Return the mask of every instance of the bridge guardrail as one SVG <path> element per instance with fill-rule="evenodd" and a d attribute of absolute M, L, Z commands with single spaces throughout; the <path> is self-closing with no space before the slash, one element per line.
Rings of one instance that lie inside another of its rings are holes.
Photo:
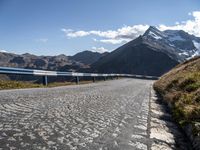
<path fill-rule="evenodd" d="M 139 78 L 154 79 L 158 79 L 158 77 L 154 76 L 134 75 L 136 74 L 111 74 L 93 73 L 85 73 L 73 72 L 69 72 L 51 71 L 42 70 L 30 69 L 15 68 L 9 67 L 0 67 L 0 74 L 11 74 L 28 75 L 39 76 L 43 76 L 43 84 L 45 85 L 49 84 L 48 83 L 47 77 L 50 76 L 67 76 L 76 77 L 76 81 L 78 85 L 79 81 L 79 77 L 92 77 L 94 82 L 95 82 L 95 77 L 103 77 L 105 81 L 106 79 L 106 77 L 112 77 L 110 78 L 117 77 L 132 77 Z"/>

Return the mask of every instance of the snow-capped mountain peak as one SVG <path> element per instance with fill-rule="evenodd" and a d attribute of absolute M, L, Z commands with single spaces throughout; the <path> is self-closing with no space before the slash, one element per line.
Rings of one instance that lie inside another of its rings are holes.
<path fill-rule="evenodd" d="M 143 36 L 150 37 L 156 39 L 161 39 L 165 37 L 165 36 L 162 31 L 159 31 L 156 27 L 152 26 L 150 26 L 147 30 L 143 35 Z"/>
<path fill-rule="evenodd" d="M 150 26 L 147 30 L 142 36 L 148 44 L 152 46 L 157 47 L 159 46 L 163 51 L 167 51 L 167 53 L 173 54 L 177 55 L 177 56 L 180 60 L 181 61 L 188 59 L 192 57 L 200 55 L 200 38 L 193 35 L 191 35 L 186 32 L 182 30 L 171 30 L 161 31 L 156 28 L 157 27 Z"/>

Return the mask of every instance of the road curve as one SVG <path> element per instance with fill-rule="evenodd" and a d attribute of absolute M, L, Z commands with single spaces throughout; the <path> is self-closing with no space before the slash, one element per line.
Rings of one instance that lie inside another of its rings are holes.
<path fill-rule="evenodd" d="M 149 101 L 150 85 L 154 82 L 149 80 L 131 79 L 122 79 L 118 80 L 115 80 L 90 84 L 52 88 L 13 90 L 0 91 L 0 149 L 25 149 L 45 149 L 74 150 L 78 149 L 83 150 L 102 150 L 111 149 L 118 150 L 141 149 L 143 150 L 148 149 L 149 142 L 147 130 L 148 121 Z"/>

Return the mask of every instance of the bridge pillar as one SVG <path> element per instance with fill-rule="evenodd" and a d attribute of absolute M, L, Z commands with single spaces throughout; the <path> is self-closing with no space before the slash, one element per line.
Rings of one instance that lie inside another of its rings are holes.
<path fill-rule="evenodd" d="M 106 81 L 106 77 L 104 77 L 104 81 Z"/>
<path fill-rule="evenodd" d="M 76 80 L 76 84 L 79 84 L 79 77 L 77 75 Z"/>
<path fill-rule="evenodd" d="M 47 86 L 48 84 L 48 80 L 47 76 L 43 76 L 43 85 Z"/>

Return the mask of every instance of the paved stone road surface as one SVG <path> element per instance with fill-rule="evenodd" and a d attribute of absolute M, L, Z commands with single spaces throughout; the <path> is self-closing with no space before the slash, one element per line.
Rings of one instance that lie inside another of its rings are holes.
<path fill-rule="evenodd" d="M 148 149 L 149 144 L 147 131 L 148 119 L 150 86 L 153 81 L 134 79 L 121 79 L 119 80 L 109 81 L 92 84 L 73 86 L 62 87 L 42 89 L 35 89 L 13 90 L 0 91 L 0 149 L 26 149 L 44 149 L 74 150 L 78 149 L 85 150 L 106 150 L 113 149 L 111 150 Z"/>

